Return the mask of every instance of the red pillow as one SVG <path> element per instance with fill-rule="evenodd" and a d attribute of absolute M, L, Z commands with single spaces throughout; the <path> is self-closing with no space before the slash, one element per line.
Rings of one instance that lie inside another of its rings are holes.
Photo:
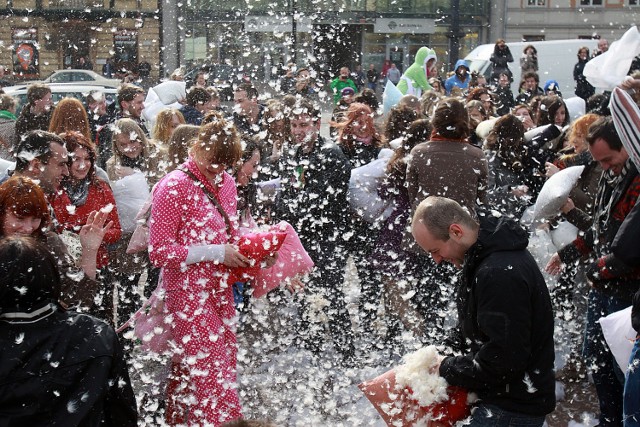
<path fill-rule="evenodd" d="M 273 226 L 271 230 L 279 230 L 287 234 L 287 236 L 284 243 L 278 252 L 278 257 L 275 265 L 270 268 L 260 270 L 252 283 L 253 297 L 259 298 L 281 285 L 286 279 L 295 277 L 310 272 L 313 268 L 314 264 L 302 244 L 297 233 L 289 223 L 283 221 Z"/>
<path fill-rule="evenodd" d="M 411 396 L 414 392 L 409 388 L 400 389 L 396 384 L 395 370 L 390 370 L 372 380 L 364 382 L 358 385 L 365 395 L 388 425 L 413 425 L 419 420 L 426 418 L 433 420 L 448 426 L 453 426 L 458 421 L 462 420 L 470 415 L 470 408 L 467 402 L 467 391 L 461 388 L 452 386 L 447 387 L 448 400 L 423 407 Z"/>
<path fill-rule="evenodd" d="M 250 259 L 251 263 L 250 267 L 243 267 L 229 268 L 229 278 L 228 283 L 245 282 L 255 277 L 261 269 L 260 264 L 266 257 L 272 255 L 278 251 L 284 242 L 287 234 L 278 232 L 262 232 L 258 233 L 248 233 L 242 236 L 237 244 L 240 253 Z"/>

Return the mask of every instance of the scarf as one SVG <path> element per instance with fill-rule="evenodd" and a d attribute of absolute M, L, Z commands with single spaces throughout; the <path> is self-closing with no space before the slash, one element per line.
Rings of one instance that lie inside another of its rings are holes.
<path fill-rule="evenodd" d="M 86 178 L 74 184 L 70 180 L 63 184 L 63 188 L 64 188 L 69 198 L 72 205 L 76 206 L 82 206 L 86 203 L 88 195 L 90 183 L 91 180 L 87 177 Z"/>
<path fill-rule="evenodd" d="M 14 121 L 18 120 L 17 119 L 17 118 L 14 114 L 7 110 L 0 110 L 0 119 L 6 119 Z"/>
<path fill-rule="evenodd" d="M 120 161 L 122 166 L 128 167 L 142 171 L 144 171 L 144 159 L 143 155 L 140 155 L 134 159 L 131 159 L 130 157 L 123 155 L 120 156 Z"/>
<path fill-rule="evenodd" d="M 631 167 L 631 159 L 627 159 L 619 175 L 614 175 L 610 169 L 604 172 L 601 178 L 600 185 L 604 187 L 603 191 L 599 191 L 596 197 L 595 204 L 596 209 L 595 213 L 596 221 L 594 221 L 595 237 L 599 238 L 606 229 L 609 223 L 610 218 L 613 212 L 614 203 L 618 201 L 622 195 L 624 189 L 622 185 Z"/>

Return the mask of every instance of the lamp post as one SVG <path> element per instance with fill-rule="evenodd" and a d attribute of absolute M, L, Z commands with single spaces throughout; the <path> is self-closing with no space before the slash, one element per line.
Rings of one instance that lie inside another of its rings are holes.
<path fill-rule="evenodd" d="M 291 30 L 292 54 L 292 62 L 297 65 L 297 21 L 296 17 L 297 11 L 297 0 L 289 0 L 289 3 L 292 23 Z"/>
<path fill-rule="evenodd" d="M 459 41 L 460 37 L 460 4 L 459 0 L 451 0 L 451 22 L 449 34 L 449 59 L 450 69 L 453 70 L 458 59 L 460 45 Z"/>

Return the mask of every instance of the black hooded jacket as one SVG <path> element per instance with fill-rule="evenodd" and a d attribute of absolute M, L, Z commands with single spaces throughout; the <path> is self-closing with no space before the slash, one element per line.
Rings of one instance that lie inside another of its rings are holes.
<path fill-rule="evenodd" d="M 47 304 L 27 312 L 0 313 L 0 418 L 0 426 L 30 426 L 135 427 L 137 423 L 136 403 L 120 343 L 114 330 L 104 322 L 90 316 L 63 310 L 54 304 Z"/>
<path fill-rule="evenodd" d="M 458 337 L 455 349 L 464 355 L 445 358 L 440 367 L 440 373 L 450 385 L 459 386 L 476 393 L 482 402 L 495 405 L 505 410 L 532 416 L 543 416 L 553 411 L 555 407 L 553 316 L 549 293 L 542 275 L 535 261 L 527 250 L 528 234 L 513 220 L 485 215 L 481 215 L 478 240 L 466 253 L 457 299 L 459 320 Z"/>

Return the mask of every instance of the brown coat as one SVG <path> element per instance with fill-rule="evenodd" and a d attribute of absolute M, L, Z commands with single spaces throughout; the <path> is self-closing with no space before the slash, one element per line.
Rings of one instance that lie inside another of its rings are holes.
<path fill-rule="evenodd" d="M 474 212 L 479 203 L 487 204 L 487 192 L 488 163 L 482 150 L 466 142 L 450 141 L 429 141 L 415 146 L 412 150 L 408 160 L 406 181 L 412 213 L 427 196 L 443 196 L 454 200 Z M 402 248 L 415 253 L 421 253 L 420 249 L 416 244 L 408 228 L 403 237 Z"/>
<path fill-rule="evenodd" d="M 423 199 L 431 195 L 447 197 L 456 201 L 474 212 L 479 202 L 483 204 L 487 202 L 486 192 L 487 186 L 488 166 L 483 151 L 479 148 L 467 143 L 455 141 L 429 141 L 418 145 L 412 149 L 407 169 L 407 182 L 409 198 L 413 211 Z"/>

